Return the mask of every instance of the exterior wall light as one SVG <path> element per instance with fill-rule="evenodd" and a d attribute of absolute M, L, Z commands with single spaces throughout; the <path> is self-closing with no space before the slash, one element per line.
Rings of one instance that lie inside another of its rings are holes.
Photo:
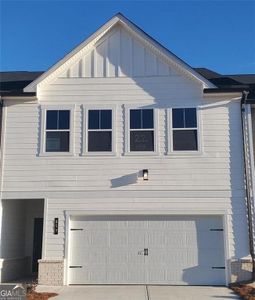
<path fill-rule="evenodd" d="M 148 169 L 143 169 L 143 180 L 148 180 Z"/>

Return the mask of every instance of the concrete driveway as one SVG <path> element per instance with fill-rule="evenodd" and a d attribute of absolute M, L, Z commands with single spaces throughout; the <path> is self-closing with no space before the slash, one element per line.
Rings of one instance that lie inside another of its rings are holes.
<path fill-rule="evenodd" d="M 114 286 L 108 285 L 106 286 L 64 286 L 58 287 L 42 286 L 38 286 L 36 290 L 39 292 L 55 292 L 59 294 L 58 296 L 49 299 L 56 300 L 107 300 L 218 300 L 216 299 L 223 300 L 241 299 L 234 294 L 231 290 L 225 287 L 191 286 L 145 286 L 141 285 L 131 286 Z"/>

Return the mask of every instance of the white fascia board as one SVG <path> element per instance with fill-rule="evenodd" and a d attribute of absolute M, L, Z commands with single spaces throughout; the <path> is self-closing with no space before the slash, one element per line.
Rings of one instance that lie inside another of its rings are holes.
<path fill-rule="evenodd" d="M 23 89 L 24 92 L 36 92 L 37 88 L 37 85 L 49 77 L 51 78 L 54 76 L 54 72 L 62 66 L 65 65 L 68 60 L 73 58 L 77 53 L 86 47 L 89 48 L 91 47 L 116 24 L 119 22 L 129 31 L 130 31 L 145 42 L 149 46 L 156 50 L 168 60 L 177 67 L 188 75 L 200 82 L 204 88 L 217 88 L 217 87 L 197 72 L 191 67 L 171 52 L 164 47 L 138 27 L 122 15 L 122 14 L 118 14 L 112 18 L 101 27 L 93 34 L 54 65 L 46 71 L 40 76 Z"/>
<path fill-rule="evenodd" d="M 203 97 L 206 98 L 212 98 L 223 97 L 227 98 L 225 97 L 230 97 L 231 99 L 238 100 L 242 100 L 239 98 L 242 98 L 242 92 L 220 92 L 218 93 L 203 93 Z"/>
<path fill-rule="evenodd" d="M 1 99 L 5 101 L 12 100 L 21 100 L 19 101 L 26 100 L 36 101 L 39 99 L 35 96 L 2 96 Z"/>

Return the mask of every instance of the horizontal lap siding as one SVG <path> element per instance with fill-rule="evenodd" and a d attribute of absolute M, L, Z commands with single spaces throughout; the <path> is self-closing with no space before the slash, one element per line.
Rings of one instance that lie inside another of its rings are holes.
<path fill-rule="evenodd" d="M 210 101 L 201 98 L 201 90 L 193 81 L 180 76 L 132 78 L 65 78 L 56 80 L 39 91 L 39 104 L 11 102 L 8 102 L 6 123 L 3 194 L 7 198 L 49 198 L 46 238 L 46 257 L 64 257 L 64 217 L 63 210 L 84 210 L 88 209 L 105 210 L 123 209 L 132 210 L 175 210 L 179 211 L 197 208 L 198 211 L 209 210 L 214 211 L 226 209 L 230 216 L 230 245 L 231 255 L 244 254 L 247 240 L 245 233 L 240 239 L 242 246 L 235 246 L 236 241 L 232 231 L 241 232 L 236 224 L 245 218 L 243 176 L 242 171 L 242 152 L 239 104 L 225 101 Z M 75 104 L 75 155 L 71 157 L 39 157 L 38 143 L 40 138 L 39 115 L 39 105 L 58 104 Z M 116 105 L 116 140 L 117 155 L 113 157 L 90 157 L 82 156 L 82 105 L 102 104 L 107 105 Z M 137 104 L 141 106 L 158 108 L 159 114 L 158 130 L 159 156 L 126 156 L 124 152 L 124 120 L 125 110 L 123 105 L 132 105 Z M 167 122 L 166 108 L 192 106 L 201 106 L 202 138 L 203 154 L 189 156 L 165 155 L 168 147 L 166 141 L 168 133 L 166 126 Z M 59 217 L 59 235 L 55 237 L 52 233 L 53 217 Z M 149 169 L 149 182 L 144 182 L 137 174 L 143 169 Z M 237 247 L 239 253 L 235 253 Z"/>
<path fill-rule="evenodd" d="M 186 214 L 190 210 L 194 214 L 202 213 L 205 211 L 210 211 L 213 213 L 218 210 L 226 210 L 228 217 L 228 222 L 229 228 L 228 232 L 229 240 L 229 252 L 231 257 L 243 257 L 247 255 L 247 225 L 243 213 L 245 210 L 245 204 L 242 198 L 232 198 L 230 202 L 230 198 L 213 197 L 200 199 L 194 198 L 183 198 L 183 196 L 172 198 L 162 199 L 149 197 L 149 195 L 145 198 L 140 198 L 138 192 L 138 197 L 130 199 L 121 198 L 112 198 L 104 199 L 104 193 L 97 193 L 97 196 L 102 198 L 91 199 L 87 197 L 83 199 L 65 199 L 65 201 L 61 203 L 56 199 L 49 199 L 48 206 L 47 234 L 46 244 L 50 247 L 47 247 L 47 256 L 52 258 L 57 257 L 63 257 L 64 253 L 65 229 L 65 218 L 64 211 L 80 210 L 85 211 L 92 210 L 96 211 L 104 209 L 106 215 L 107 211 L 118 210 L 132 211 L 135 210 L 138 214 L 140 210 L 142 215 L 144 210 L 151 211 L 161 211 L 163 215 L 167 211 L 171 211 L 182 216 L 184 206 Z M 59 217 L 59 236 L 54 236 L 53 231 L 53 222 L 55 217 Z M 196 213 L 194 213 L 194 202 L 196 206 Z"/>
<path fill-rule="evenodd" d="M 4 183 L 3 188 L 4 192 L 33 191 L 41 191 L 54 190 L 58 191 L 73 190 L 106 190 L 114 188 L 116 190 L 159 190 L 195 190 L 199 189 L 210 190 L 229 190 L 234 185 L 236 189 L 243 189 L 242 175 L 239 171 L 242 167 L 240 138 L 241 140 L 239 108 L 238 103 L 229 104 L 225 101 L 212 101 L 202 100 L 200 96 L 200 89 L 189 79 L 180 76 L 133 78 L 72 78 L 58 79 L 43 89 L 39 90 L 40 102 L 45 105 L 42 97 L 47 97 L 47 103 L 58 104 L 59 100 L 55 98 L 56 92 L 60 90 L 63 94 L 61 103 L 68 104 L 76 104 L 75 109 L 74 143 L 75 155 L 71 157 L 39 157 L 40 128 L 39 123 L 39 104 L 11 102 L 7 108 L 5 148 Z M 82 137 L 84 133 L 81 127 L 82 121 L 82 105 L 92 105 L 91 92 L 96 99 L 95 106 L 99 103 L 112 104 L 107 98 L 111 99 L 113 93 L 119 98 L 116 107 L 116 143 L 117 155 L 113 157 L 90 157 L 82 156 Z M 158 108 L 157 144 L 159 145 L 159 155 L 142 157 L 138 156 L 126 156 L 124 152 L 124 144 L 125 140 L 124 129 L 125 105 L 140 104 L 139 100 L 133 101 L 138 93 L 147 100 L 145 106 Z M 166 155 L 168 147 L 167 141 L 169 134 L 167 127 L 167 115 L 166 108 L 174 106 L 193 106 L 198 104 L 201 108 L 201 127 L 203 154 L 183 157 L 175 155 Z M 144 168 L 149 169 L 149 183 L 144 185 L 139 177 L 135 178 L 136 174 Z M 166 102 L 159 97 L 156 101 L 151 101 L 149 96 L 158 92 L 163 93 L 170 99 Z M 129 185 L 115 183 L 124 176 L 131 180 Z M 78 90 L 83 94 L 77 102 L 70 95 Z M 189 101 L 181 96 L 181 91 L 190 97 Z M 174 94 L 178 95 L 178 99 L 171 100 Z M 129 90 L 134 91 L 131 96 Z M 52 97 L 47 93 L 51 91 Z M 126 90 L 122 88 L 127 86 Z"/>

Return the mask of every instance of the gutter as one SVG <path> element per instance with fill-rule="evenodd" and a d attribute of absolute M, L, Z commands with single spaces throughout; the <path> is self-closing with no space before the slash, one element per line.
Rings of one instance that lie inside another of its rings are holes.
<path fill-rule="evenodd" d="M 254 237 L 254 233 L 253 210 L 253 197 L 252 180 L 251 176 L 250 155 L 250 150 L 248 144 L 249 135 L 248 130 L 248 124 L 247 120 L 246 111 L 247 99 L 249 92 L 244 90 L 241 101 L 241 119 L 242 125 L 243 145 L 243 149 L 244 157 L 243 155 L 244 163 L 244 178 L 245 182 L 246 202 L 248 227 L 249 243 L 250 253 L 252 260 L 252 281 L 255 281 L 255 260 Z"/>

